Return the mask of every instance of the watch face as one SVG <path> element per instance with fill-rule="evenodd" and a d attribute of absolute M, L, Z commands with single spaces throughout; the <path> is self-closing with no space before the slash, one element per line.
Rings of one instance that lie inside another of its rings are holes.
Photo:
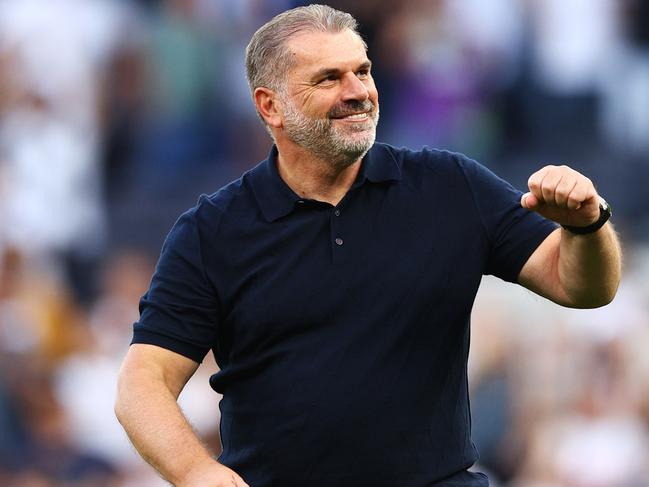
<path fill-rule="evenodd" d="M 600 195 L 599 199 L 600 203 L 601 211 L 606 212 L 611 212 L 611 208 L 607 201 L 603 198 Z"/>

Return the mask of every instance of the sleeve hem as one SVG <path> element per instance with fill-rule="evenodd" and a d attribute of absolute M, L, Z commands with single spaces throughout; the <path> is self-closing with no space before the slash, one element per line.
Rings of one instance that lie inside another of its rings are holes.
<path fill-rule="evenodd" d="M 209 350 L 186 342 L 180 341 L 176 338 L 154 332 L 143 330 L 135 330 L 131 344 L 148 344 L 161 347 L 184 356 L 200 364 Z"/>
<path fill-rule="evenodd" d="M 559 227 L 556 223 L 546 220 L 543 226 L 528 240 L 527 251 L 521 254 L 520 257 L 513 267 L 514 271 L 512 275 L 505 277 L 507 281 L 519 284 L 519 280 L 520 272 L 531 256 L 546 238 L 555 231 Z"/>

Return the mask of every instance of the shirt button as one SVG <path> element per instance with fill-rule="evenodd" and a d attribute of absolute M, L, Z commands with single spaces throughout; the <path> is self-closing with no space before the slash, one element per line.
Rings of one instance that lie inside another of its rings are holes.
<path fill-rule="evenodd" d="M 342 238 L 339 237 L 335 239 L 335 243 L 340 246 L 344 245 L 342 244 L 344 243 Z"/>
<path fill-rule="evenodd" d="M 305 203 L 305 201 L 300 199 L 300 200 L 297 201 L 297 203 L 301 205 Z"/>
<path fill-rule="evenodd" d="M 340 210 L 336 209 L 335 208 L 334 214 L 336 217 L 340 216 Z"/>

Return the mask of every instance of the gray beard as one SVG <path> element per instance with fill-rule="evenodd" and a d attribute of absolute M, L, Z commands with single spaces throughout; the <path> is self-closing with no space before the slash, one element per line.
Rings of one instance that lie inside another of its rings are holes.
<path fill-rule="evenodd" d="M 284 130 L 286 135 L 291 141 L 312 153 L 318 158 L 329 162 L 334 166 L 342 168 L 347 167 L 363 157 L 369 150 L 374 143 L 379 116 L 378 109 L 370 114 L 370 121 L 353 124 L 348 124 L 348 130 L 344 132 L 336 128 L 330 114 L 325 118 L 312 118 L 305 115 L 296 107 L 288 96 L 283 96 L 282 101 L 284 105 Z M 366 102 L 353 102 L 348 105 L 347 111 L 365 111 L 374 107 L 368 99 Z M 340 113 L 341 109 L 339 108 L 329 113 Z M 354 132 L 360 135 L 354 138 Z M 368 123 L 372 125 L 368 131 Z M 361 132 L 367 133 L 360 137 Z"/>

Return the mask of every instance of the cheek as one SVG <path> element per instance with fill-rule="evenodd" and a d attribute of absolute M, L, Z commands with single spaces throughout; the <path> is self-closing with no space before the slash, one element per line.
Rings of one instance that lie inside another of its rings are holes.
<path fill-rule="evenodd" d="M 321 95 L 315 95 L 308 100 L 305 100 L 303 107 L 304 113 L 317 118 L 326 118 L 328 113 L 335 104 L 337 100 L 333 97 L 329 97 Z"/>
<path fill-rule="evenodd" d="M 380 110 L 379 109 L 379 104 L 378 93 L 376 90 L 372 93 L 370 93 L 370 100 L 374 106 L 376 111 Z"/>
<path fill-rule="evenodd" d="M 369 93 L 369 97 L 378 107 L 378 91 L 375 85 L 373 79 L 369 84 L 367 88 Z"/>

